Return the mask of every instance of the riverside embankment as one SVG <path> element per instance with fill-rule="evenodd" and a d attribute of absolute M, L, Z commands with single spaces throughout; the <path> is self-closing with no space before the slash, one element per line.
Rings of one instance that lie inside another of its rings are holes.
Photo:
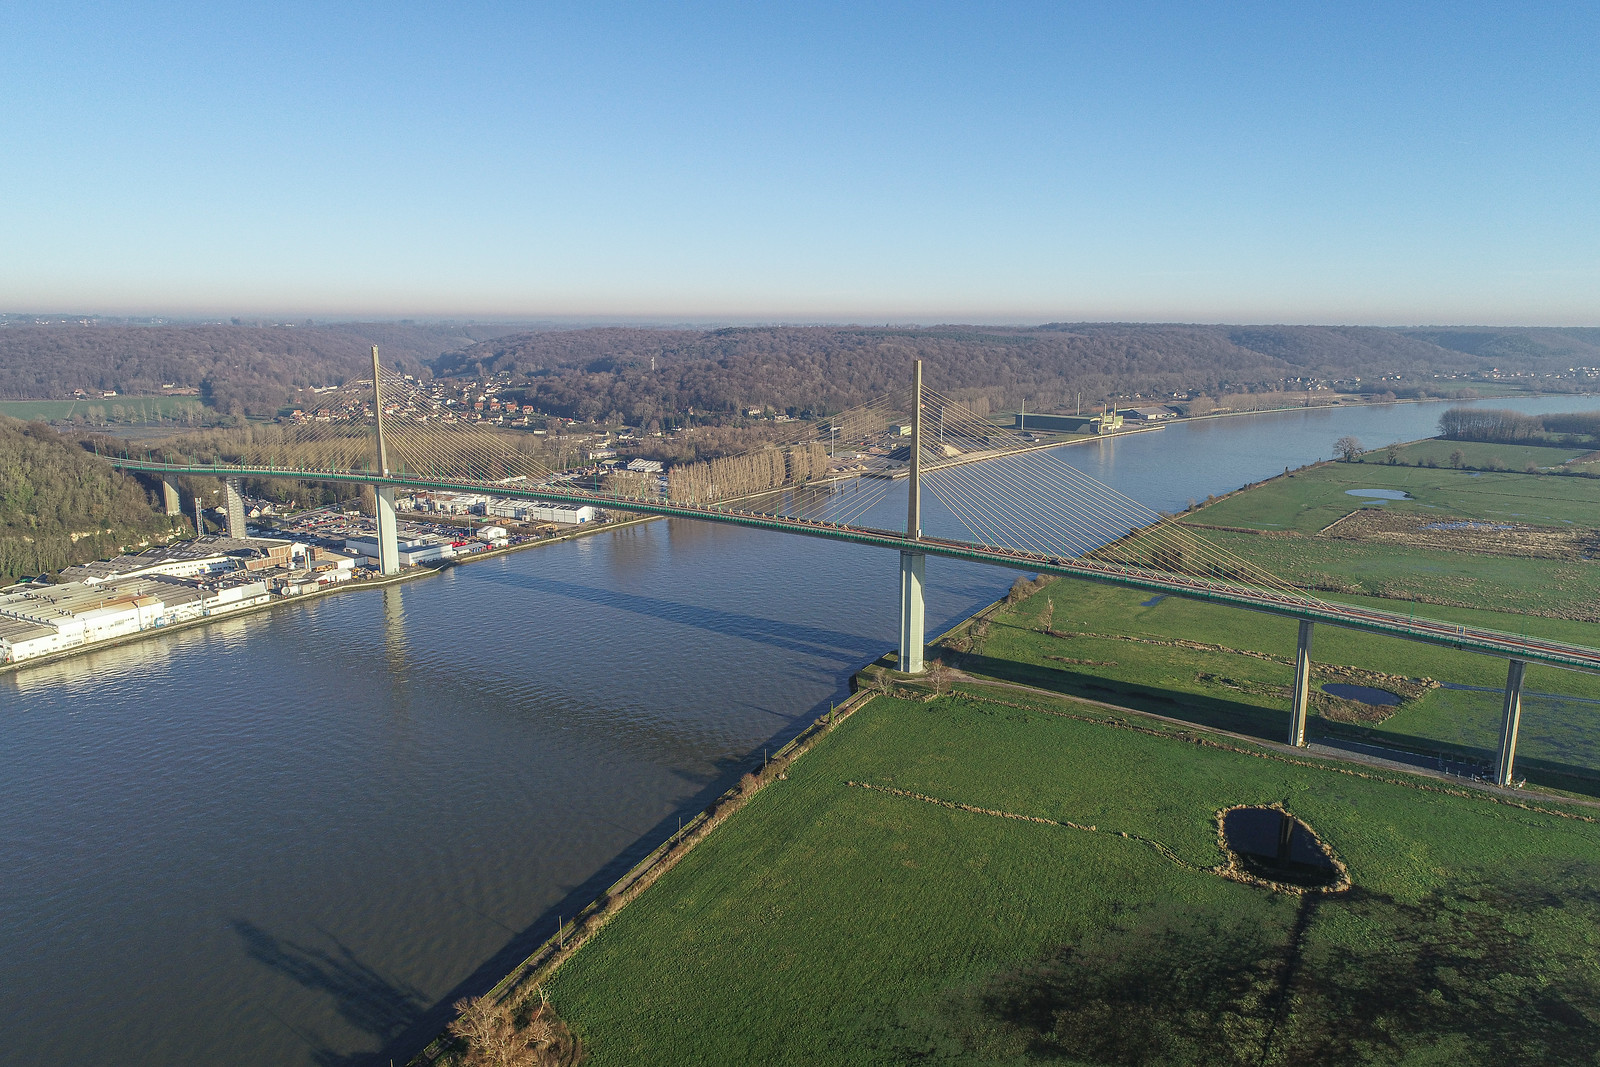
<path fill-rule="evenodd" d="M 373 574 L 288 597 L 275 597 L 268 601 L 135 633 L 111 640 L 82 645 L 46 656 L 34 657 L 18 663 L 0 664 L 0 675 L 40 665 L 59 662 L 94 651 L 125 646 L 186 630 L 215 624 L 223 620 L 272 609 L 288 604 L 303 604 L 323 597 L 366 590 L 376 590 L 436 574 L 450 567 L 486 560 L 526 549 L 547 546 L 577 538 L 654 520 L 652 516 L 634 516 L 610 522 L 587 525 L 553 537 L 490 549 L 450 561 L 443 566 L 421 565 L 405 568 L 394 574 L 385 576 Z"/>

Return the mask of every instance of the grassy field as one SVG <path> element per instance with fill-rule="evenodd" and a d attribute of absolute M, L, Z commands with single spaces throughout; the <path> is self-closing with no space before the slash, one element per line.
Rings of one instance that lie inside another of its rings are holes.
<path fill-rule="evenodd" d="M 1452 467 L 1451 458 L 1459 453 L 1461 467 L 1490 468 L 1497 466 L 1505 470 L 1523 472 L 1530 464 L 1540 469 L 1555 469 L 1589 453 L 1594 447 L 1568 448 L 1543 444 L 1509 444 L 1451 441 L 1440 439 L 1429 439 L 1400 445 L 1396 456 L 1400 463 L 1415 465 L 1435 464 L 1440 467 Z M 1367 464 L 1386 463 L 1386 450 L 1366 457 Z"/>
<path fill-rule="evenodd" d="M 150 397 L 118 396 L 113 398 L 72 401 L 68 400 L 24 400 L 12 401 L 0 400 L 0 414 L 22 420 L 40 419 L 51 422 L 68 420 L 77 415 L 88 418 L 90 407 L 102 412 L 107 419 L 113 415 L 113 406 L 121 406 L 126 413 L 120 422 L 142 422 L 174 417 L 188 411 L 200 412 L 204 407 L 197 397 L 162 396 Z"/>
<path fill-rule="evenodd" d="M 607 926 L 548 985 L 556 1006 L 584 1038 L 592 1066 L 988 1064 L 1593 1063 L 1600 1027 L 1600 827 L 1568 817 L 1446 792 L 1404 776 L 1360 775 L 1143 723 L 1097 718 L 1077 705 L 957 694 L 928 703 L 880 697 L 842 725 Z M 1314 828 L 1348 866 L 1355 888 L 1339 895 L 1288 895 L 1220 878 L 1215 813 L 1231 804 L 1280 802 Z"/>
<path fill-rule="evenodd" d="M 1205 541 L 1260 566 L 1280 578 L 1313 589 L 1320 595 L 1343 593 L 1384 598 L 1381 607 L 1404 612 L 1412 602 L 1420 613 L 1438 616 L 1438 606 L 1492 605 L 1504 612 L 1591 620 L 1600 618 L 1600 568 L 1592 561 L 1536 559 L 1463 552 L 1443 552 L 1388 543 L 1368 543 L 1330 538 L 1272 539 L 1221 531 L 1205 531 Z M 1508 621 L 1502 629 L 1521 630 L 1520 623 Z"/>
<path fill-rule="evenodd" d="M 1412 498 L 1375 505 L 1394 511 L 1499 520 L 1515 518 L 1534 523 L 1600 525 L 1600 479 L 1398 466 L 1372 463 L 1326 463 L 1279 478 L 1225 498 L 1185 516 L 1186 521 L 1273 531 L 1279 530 L 1314 533 L 1371 501 L 1351 495 L 1349 491 L 1371 489 L 1399 490 Z M 1564 455 L 1581 455 L 1573 450 L 1552 450 Z"/>
<path fill-rule="evenodd" d="M 1600 621 L 1600 571 L 1591 558 L 1600 530 L 1600 479 L 1368 463 L 1327 463 L 1276 478 L 1186 514 L 1181 521 L 1203 528 L 1203 539 L 1281 578 L 1323 593 L 1374 596 L 1426 605 L 1489 606 L 1507 612 Z M 1520 537 L 1484 530 L 1405 531 L 1404 527 L 1463 520 L 1512 525 L 1550 543 L 1536 548 L 1506 543 Z M 1485 461 L 1489 450 L 1499 450 L 1507 459 L 1524 446 L 1462 445 L 1485 450 L 1473 458 Z M 1405 493 L 1407 498 L 1382 500 L 1352 495 L 1352 491 L 1379 490 Z M 1573 450 L 1543 449 L 1566 457 L 1584 454 Z M 1407 450 L 1453 443 L 1420 442 Z"/>
<path fill-rule="evenodd" d="M 1286 737 L 1296 624 L 1270 616 L 1170 597 L 1156 600 L 1112 587 L 1061 580 L 1019 603 L 996 610 L 975 640 L 966 629 L 956 632 L 942 656 L 960 669 L 983 676 L 1103 701 L 1273 740 Z M 1428 688 L 1380 723 L 1332 722 L 1323 714 L 1364 711 L 1323 697 L 1310 724 L 1311 737 L 1334 733 L 1424 752 L 1443 752 L 1488 763 L 1497 749 L 1505 666 L 1499 659 L 1322 625 L 1313 637 L 1314 684 L 1351 682 L 1383 688 L 1389 681 L 1376 675 L 1432 680 L 1472 689 Z M 1518 768 L 1533 782 L 1600 795 L 1600 677 L 1534 665 L 1528 668 Z M 1591 645 L 1600 644 L 1600 625 L 1458 608 L 1430 608 L 1433 618 Z M 1394 609 L 1394 603 L 1346 596 L 1347 602 Z"/>

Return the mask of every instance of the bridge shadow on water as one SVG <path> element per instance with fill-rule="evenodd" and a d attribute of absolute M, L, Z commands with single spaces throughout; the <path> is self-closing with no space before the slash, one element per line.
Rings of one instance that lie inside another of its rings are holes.
<path fill-rule="evenodd" d="M 829 660 L 855 662 L 868 650 L 884 643 L 886 639 L 762 617 L 651 596 L 638 592 L 584 585 L 538 575 L 514 574 L 494 576 L 495 585 L 508 585 L 553 596 L 564 597 L 779 648 Z"/>

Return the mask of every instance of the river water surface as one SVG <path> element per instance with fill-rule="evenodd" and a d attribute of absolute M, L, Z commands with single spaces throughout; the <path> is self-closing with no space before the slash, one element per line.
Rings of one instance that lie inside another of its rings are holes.
<path fill-rule="evenodd" d="M 895 643 L 898 572 L 894 553 L 804 538 L 680 521 L 656 521 L 488 560 L 386 590 L 358 590 L 0 676 L 0 1061 L 48 1065 L 314 1065 L 386 1063 L 425 1041 L 455 997 L 486 986 L 743 769 L 846 693 L 848 675 Z M 1371 447 L 1432 434 L 1443 404 L 1408 404 L 1205 420 L 1065 450 L 1067 460 L 1153 508 L 1171 509 L 1331 454 L 1335 437 L 1353 433 Z M 927 569 L 929 636 L 1004 593 L 1013 573 L 930 558 Z M 1593 397 L 1490 402 L 1531 412 L 1598 408 Z M 904 520 L 903 482 L 863 522 L 892 528 Z M 963 535 L 930 500 L 924 519 L 929 534 Z"/>

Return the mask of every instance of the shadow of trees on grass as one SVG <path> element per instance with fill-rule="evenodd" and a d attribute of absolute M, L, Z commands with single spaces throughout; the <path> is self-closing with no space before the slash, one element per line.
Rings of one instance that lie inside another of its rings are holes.
<path fill-rule="evenodd" d="M 1454 883 L 1409 902 L 1358 888 L 1338 897 L 1307 895 L 1294 904 L 1224 912 L 1171 903 L 1138 912 L 975 987 L 952 994 L 921 1024 L 926 1033 L 910 1037 L 909 1061 L 929 1061 L 952 1055 L 1019 1063 L 1080 1062 L 1110 1065 L 1399 1063 L 1420 1056 L 1435 1063 L 1515 1065 L 1594 1062 L 1600 1043 L 1600 968 L 1596 955 L 1600 905 L 1596 867 L 1550 867 L 1533 876 L 1477 878 Z"/>

